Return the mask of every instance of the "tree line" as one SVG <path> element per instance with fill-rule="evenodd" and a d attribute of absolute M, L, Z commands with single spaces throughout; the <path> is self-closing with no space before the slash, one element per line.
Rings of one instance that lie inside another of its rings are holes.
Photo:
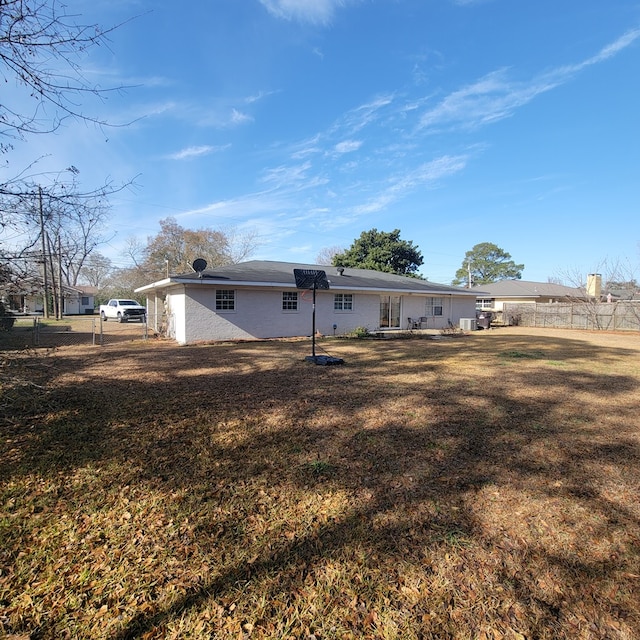
<path fill-rule="evenodd" d="M 97 301 L 120 297 L 134 297 L 134 289 L 176 274 L 192 272 L 194 261 L 199 258 L 206 260 L 208 268 L 241 262 L 252 256 L 258 245 L 257 236 L 253 231 L 239 232 L 235 228 L 217 229 L 207 227 L 194 230 L 183 228 L 172 216 L 159 220 L 160 230 L 156 235 L 148 237 L 145 244 L 134 238 L 128 238 L 122 256 L 129 264 L 125 267 L 115 267 L 111 259 L 97 252 L 91 255 L 80 271 L 83 282 L 98 289 Z"/>
<path fill-rule="evenodd" d="M 122 24 L 105 27 L 80 21 L 78 16 L 68 13 L 65 5 L 52 0 L 3 0 L 0 4 L 0 72 L 7 85 L 10 81 L 14 92 L 3 92 L 0 110 L 0 295 L 45 293 L 45 313 L 61 314 L 62 291 L 65 286 L 92 285 L 105 290 L 103 294 L 118 293 L 130 295 L 135 288 L 169 272 L 186 271 L 195 257 L 203 257 L 213 266 L 244 260 L 255 248 L 255 233 L 240 234 L 233 229 L 183 229 L 171 217 L 160 221 L 161 231 L 144 244 L 133 239 L 127 241 L 125 256 L 132 266 L 120 270 L 97 250 L 111 239 L 107 225 L 110 209 L 110 196 L 133 185 L 135 178 L 121 185 L 107 180 L 97 187 L 86 189 L 80 183 L 80 170 L 72 165 L 53 172 L 39 172 L 39 157 L 26 166 L 16 166 L 12 154 L 16 142 L 28 142 L 32 137 L 53 134 L 70 118 L 105 128 L 122 125 L 98 119 L 85 110 L 86 102 L 124 87 L 104 88 L 90 84 L 81 67 L 81 56 L 92 49 L 108 45 L 108 35 Z"/>
<path fill-rule="evenodd" d="M 376 228 L 363 232 L 346 251 L 336 247 L 325 249 L 318 255 L 318 262 L 335 266 L 352 267 L 382 271 L 399 275 L 415 277 L 423 277 L 417 272 L 424 262 L 422 254 L 412 241 L 401 240 L 399 228 L 390 232 L 378 231 Z M 470 286 L 486 284 L 504 279 L 520 279 L 525 264 L 517 264 L 511 259 L 511 255 L 493 243 L 483 242 L 476 245 L 465 253 L 462 265 L 457 271 L 452 282 L 453 286 Z"/>
<path fill-rule="evenodd" d="M 3 0 L 0 4 L 0 73 L 5 82 L 0 109 L 0 280 L 3 292 L 22 291 L 38 288 L 43 277 L 61 289 L 63 284 L 76 285 L 83 266 L 93 252 L 104 240 L 104 224 L 109 208 L 109 197 L 132 183 L 115 184 L 107 178 L 102 185 L 86 188 L 79 181 L 80 170 L 73 165 L 51 172 L 39 170 L 41 158 L 35 158 L 26 166 L 16 166 L 12 153 L 17 142 L 24 143 L 36 136 L 54 134 L 69 117 L 106 128 L 112 124 L 89 115 L 84 109 L 86 99 L 99 98 L 122 87 L 102 88 L 89 82 L 81 67 L 80 60 L 87 51 L 108 44 L 109 34 L 120 25 L 104 28 L 99 25 L 83 23 L 62 4 L 52 0 Z"/>

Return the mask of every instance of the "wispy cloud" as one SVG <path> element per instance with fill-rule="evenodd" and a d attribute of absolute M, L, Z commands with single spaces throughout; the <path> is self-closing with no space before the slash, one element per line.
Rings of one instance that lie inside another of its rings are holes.
<path fill-rule="evenodd" d="M 231 113 L 230 124 L 235 125 L 241 124 L 253 121 L 253 118 L 249 115 L 238 110 L 234 108 Z"/>
<path fill-rule="evenodd" d="M 200 146 L 191 146 L 172 154 L 168 154 L 165 158 L 172 160 L 185 160 L 203 156 L 216 152 L 224 150 L 230 147 L 230 145 L 216 146 L 202 145 Z"/>
<path fill-rule="evenodd" d="M 279 186 L 302 182 L 308 180 L 308 172 L 311 167 L 311 162 L 306 162 L 302 164 L 291 166 L 281 166 L 267 170 L 264 174 L 261 180 L 264 183 L 268 183 Z"/>
<path fill-rule="evenodd" d="M 336 144 L 334 147 L 334 152 L 337 154 L 341 154 L 350 153 L 358 150 L 362 146 L 363 142 L 360 140 L 346 140 Z"/>
<path fill-rule="evenodd" d="M 538 96 L 555 88 L 569 81 L 577 74 L 587 67 L 603 62 L 614 56 L 640 38 L 640 29 L 635 29 L 625 34 L 612 43 L 606 46 L 597 54 L 577 64 L 562 66 L 534 77 L 527 82 L 511 80 L 507 69 L 500 69 L 486 75 L 475 82 L 448 95 L 435 106 L 424 113 L 420 120 L 420 128 L 434 129 L 447 128 L 459 128 L 468 129 L 477 127 L 509 117 L 520 107 L 524 106 Z"/>
<path fill-rule="evenodd" d="M 272 215 L 290 207 L 290 203 L 282 199 L 280 195 L 270 191 L 250 193 L 226 200 L 219 200 L 194 209 L 188 210 L 176 215 L 177 218 L 200 217 L 211 215 L 234 222 L 245 221 L 252 216 L 261 215 Z"/>
<path fill-rule="evenodd" d="M 282 19 L 319 24 L 327 24 L 331 21 L 336 10 L 351 3 L 352 4 L 359 0 L 259 0 L 272 15 Z"/>
<path fill-rule="evenodd" d="M 458 127 L 468 129 L 476 127 L 509 117 L 519 107 L 529 102 L 536 96 L 558 85 L 560 80 L 551 81 L 547 79 L 543 81 L 538 80 L 527 84 L 510 81 L 505 68 L 488 74 L 477 81 L 450 94 L 437 105 L 423 114 L 420 120 L 420 127 L 434 129 L 446 127 L 454 128 Z"/>
<path fill-rule="evenodd" d="M 592 59 L 593 63 L 605 60 L 615 55 L 622 50 L 629 46 L 640 37 L 640 27 L 629 31 L 612 43 L 606 46 Z"/>
<path fill-rule="evenodd" d="M 247 96 L 244 101 L 247 104 L 252 104 L 260 101 L 267 97 L 272 95 L 278 93 L 278 91 L 259 91 L 258 93 L 250 96 Z"/>
<path fill-rule="evenodd" d="M 183 121 L 203 127 L 211 127 L 219 129 L 227 129 L 251 123 L 255 120 L 252 114 L 236 106 L 242 104 L 249 106 L 252 98 L 218 98 L 205 100 L 199 103 L 193 103 L 185 102 L 175 114 Z"/>
<path fill-rule="evenodd" d="M 358 215 L 369 214 L 380 211 L 396 201 L 402 198 L 419 186 L 427 186 L 436 184 L 441 179 L 457 173 L 465 168 L 468 158 L 462 154 L 458 156 L 443 156 L 421 165 L 415 169 L 399 177 L 394 178 L 389 186 L 374 197 L 367 203 L 354 207 L 353 211 Z"/>
<path fill-rule="evenodd" d="M 294 144 L 291 153 L 291 157 L 297 160 L 320 153 L 322 152 L 321 143 L 321 138 L 320 134 L 317 134 L 309 139 L 301 141 L 301 142 Z"/>
<path fill-rule="evenodd" d="M 336 128 L 344 128 L 348 130 L 353 134 L 374 122 L 379 120 L 384 109 L 392 104 L 395 97 L 391 94 L 387 94 L 379 96 L 368 102 L 357 107 L 346 113 L 339 123 L 336 124 Z"/>
<path fill-rule="evenodd" d="M 284 165 L 274 168 L 265 171 L 261 179 L 262 183 L 270 185 L 274 189 L 285 191 L 300 190 L 306 190 L 327 184 L 328 180 L 325 176 L 319 175 L 310 175 L 312 169 L 312 165 L 309 161 L 301 164 L 289 166 Z"/>
<path fill-rule="evenodd" d="M 453 92 L 429 109 L 425 106 L 434 101 L 432 96 L 405 101 L 395 94 L 380 95 L 346 112 L 325 130 L 291 145 L 288 149 L 288 162 L 281 157 L 274 165 L 263 170 L 258 179 L 264 190 L 233 200 L 215 202 L 184 215 L 219 216 L 257 223 L 290 232 L 311 220 L 316 224 L 334 227 L 353 223 L 357 218 L 393 209 L 394 204 L 420 191 L 437 187 L 448 178 L 463 171 L 477 150 L 458 154 L 444 154 L 425 162 L 425 148 L 418 143 L 420 136 L 437 129 L 478 127 L 510 116 L 519 108 L 544 93 L 569 81 L 584 69 L 608 60 L 640 39 L 639 29 L 628 32 L 590 57 L 576 64 L 561 66 L 533 76 L 529 81 L 513 80 L 513 70 L 505 68 L 496 70 Z M 178 161 L 214 151 L 204 146 L 185 149 L 171 156 Z M 243 124 L 252 119 L 243 111 L 232 107 L 230 123 Z M 367 166 L 367 175 L 343 171 L 345 157 L 354 162 L 352 167 Z M 391 173 L 390 157 L 401 158 L 409 168 L 402 172 Z M 261 99 L 267 94 L 259 93 L 244 104 Z M 278 220 L 267 221 L 268 215 L 276 215 Z M 378 137 L 370 135 L 370 130 L 376 128 Z M 367 153 L 363 158 L 362 150 L 366 145 Z M 279 146 L 275 151 L 279 154 L 284 150 Z"/>

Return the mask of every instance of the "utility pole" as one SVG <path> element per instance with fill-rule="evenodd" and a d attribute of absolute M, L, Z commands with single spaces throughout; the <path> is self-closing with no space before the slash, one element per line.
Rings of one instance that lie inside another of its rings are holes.
<path fill-rule="evenodd" d="M 49 289 L 47 263 L 46 248 L 46 239 L 44 221 L 42 194 L 42 189 L 39 185 L 38 189 L 39 201 L 39 210 L 41 233 L 42 256 L 43 272 L 43 317 L 48 320 L 49 317 Z"/>
<path fill-rule="evenodd" d="M 468 287 L 469 289 L 472 288 L 472 276 L 471 265 L 471 261 L 468 261 L 467 265 L 468 267 Z"/>
<path fill-rule="evenodd" d="M 58 314 L 57 318 L 61 320 L 63 316 L 64 306 L 63 279 L 62 262 L 62 258 L 61 241 L 60 234 L 58 231 L 57 236 L 57 245 L 58 261 L 57 265 L 58 273 Z"/>
<path fill-rule="evenodd" d="M 51 292 L 51 296 L 53 316 L 55 319 L 59 319 L 58 306 L 58 294 L 56 270 L 54 263 L 54 246 L 47 232 L 47 241 L 49 265 L 49 277 Z"/>

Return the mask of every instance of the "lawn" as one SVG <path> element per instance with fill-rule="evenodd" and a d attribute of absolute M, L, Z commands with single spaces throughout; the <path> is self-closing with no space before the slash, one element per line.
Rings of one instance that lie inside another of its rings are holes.
<path fill-rule="evenodd" d="M 242 638 L 528 639 L 640 639 L 640 335 L 503 328 L 454 338 L 391 340 L 324 339 L 317 346 L 346 361 L 343 366 L 322 367 L 305 362 L 309 341 L 280 341 L 179 347 L 164 341 L 139 341 L 105 347 L 65 347 L 54 351 L 0 352 L 0 637 L 31 639 Z"/>

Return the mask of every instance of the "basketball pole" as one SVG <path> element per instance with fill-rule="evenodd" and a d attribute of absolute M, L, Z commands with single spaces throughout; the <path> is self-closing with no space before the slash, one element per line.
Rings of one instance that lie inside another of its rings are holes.
<path fill-rule="evenodd" d="M 316 338 L 316 290 L 317 288 L 316 283 L 316 279 L 314 278 L 313 288 L 312 309 L 312 357 L 315 358 L 316 356 L 315 342 Z"/>
<path fill-rule="evenodd" d="M 310 361 L 316 364 L 327 365 L 342 364 L 345 362 L 340 358 L 336 358 L 329 356 L 316 356 L 316 321 L 317 289 L 330 289 L 329 282 L 326 277 L 326 273 L 322 270 L 310 269 L 294 269 L 294 275 L 297 289 L 313 290 L 312 299 L 312 355 L 304 357 L 306 361 Z"/>

